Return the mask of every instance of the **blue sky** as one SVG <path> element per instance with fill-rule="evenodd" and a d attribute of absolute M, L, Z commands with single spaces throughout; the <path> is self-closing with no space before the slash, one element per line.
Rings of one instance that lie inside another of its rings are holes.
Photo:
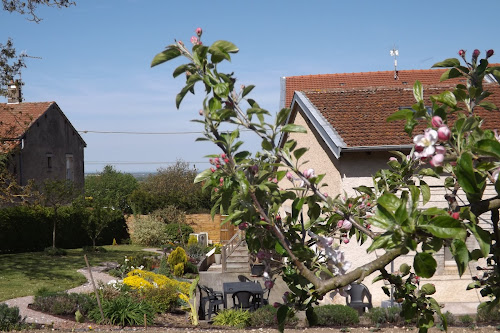
<path fill-rule="evenodd" d="M 166 133 L 201 131 L 200 125 L 189 121 L 198 117 L 204 90 L 199 86 L 195 97 L 187 95 L 179 111 L 175 107 L 175 96 L 182 87 L 183 79 L 172 79 L 171 72 L 181 61 L 150 68 L 151 59 L 175 38 L 187 43 L 197 27 L 204 29 L 202 40 L 206 45 L 218 39 L 232 40 L 240 49 L 226 70 L 235 72 L 240 84 L 256 84 L 251 96 L 263 107 L 275 114 L 279 106 L 280 77 L 298 75 L 393 70 L 393 60 L 388 53 L 394 46 L 399 50 L 398 69 L 426 69 L 436 62 L 456 55 L 461 48 L 471 51 L 476 48 L 482 51 L 492 48 L 499 52 L 490 61 L 500 62 L 497 14 L 500 10 L 500 0 L 484 0 L 473 8 L 470 1 L 370 1 L 366 0 L 334 1 L 256 0 L 252 1 L 94 0 L 76 0 L 77 5 L 66 9 L 41 8 L 37 11 L 43 21 L 37 24 L 16 13 L 0 12 L 0 42 L 4 43 L 11 36 L 18 51 L 26 50 L 28 54 L 43 59 L 29 59 L 21 77 L 25 83 L 23 93 L 26 102 L 56 101 L 78 131 L 92 131 Z M 100 171 L 108 163 L 125 172 L 154 171 L 180 159 L 195 164 L 199 170 L 209 166 L 204 155 L 218 153 L 216 146 L 206 143 L 194 142 L 197 135 L 179 134 L 102 134 L 80 133 L 88 145 L 85 151 L 86 172 Z"/>

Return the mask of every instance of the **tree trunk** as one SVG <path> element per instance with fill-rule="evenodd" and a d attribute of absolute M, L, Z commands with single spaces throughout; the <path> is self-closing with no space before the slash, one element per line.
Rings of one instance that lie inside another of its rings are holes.
<path fill-rule="evenodd" d="M 52 248 L 55 249 L 56 231 L 57 215 L 57 208 L 54 208 L 54 219 L 53 228 L 52 239 L 53 241 Z"/>

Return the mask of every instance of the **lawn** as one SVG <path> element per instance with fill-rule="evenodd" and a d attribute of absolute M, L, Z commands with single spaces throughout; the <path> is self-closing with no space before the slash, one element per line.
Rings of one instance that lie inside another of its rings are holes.
<path fill-rule="evenodd" d="M 66 256 L 55 257 L 46 255 L 42 252 L 37 252 L 10 254 L 6 254 L 0 255 L 0 302 L 8 299 L 31 295 L 34 295 L 37 290 L 44 287 L 54 291 L 63 291 L 81 285 L 87 281 L 83 275 L 76 272 L 79 269 L 85 267 L 84 252 L 80 249 L 69 249 Z M 108 251 L 104 253 L 95 253 L 87 254 L 90 265 L 95 266 L 102 262 L 111 261 L 122 263 L 125 256 L 132 256 L 140 253 L 144 253 L 141 246 L 125 245 L 117 245 L 115 246 L 104 246 Z"/>

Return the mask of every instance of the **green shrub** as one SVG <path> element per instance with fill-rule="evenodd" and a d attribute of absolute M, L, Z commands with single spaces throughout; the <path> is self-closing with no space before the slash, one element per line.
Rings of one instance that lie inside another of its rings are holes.
<path fill-rule="evenodd" d="M 277 322 L 277 309 L 270 305 L 266 305 L 257 309 L 257 310 L 251 313 L 250 324 L 253 327 L 277 327 L 278 323 Z M 285 325 L 293 325 L 298 322 L 298 318 L 295 316 L 291 317 L 288 317 L 285 322 Z"/>
<path fill-rule="evenodd" d="M 24 325 L 24 319 L 21 318 L 20 313 L 18 307 L 10 307 L 4 303 L 0 303 L 0 330 L 5 331 L 16 330 L 22 328 Z"/>
<path fill-rule="evenodd" d="M 479 322 L 483 322 L 500 321 L 500 305 L 497 305 L 490 309 L 489 309 L 485 307 L 482 307 L 478 309 L 477 314 L 477 321 Z"/>
<path fill-rule="evenodd" d="M 146 315 L 146 320 L 148 325 L 152 325 L 155 312 L 152 306 L 146 302 L 140 302 L 128 296 L 121 296 L 117 298 L 109 300 L 104 299 L 102 303 L 103 313 L 106 321 L 109 321 L 111 324 L 116 325 L 125 326 L 144 325 L 144 315 Z M 98 307 L 94 307 L 89 313 L 89 318 L 98 323 L 103 322 Z"/>
<path fill-rule="evenodd" d="M 95 247 L 91 246 L 85 246 L 82 248 L 83 252 L 90 253 L 106 253 L 107 251 L 104 247 L 98 246 Z"/>
<path fill-rule="evenodd" d="M 449 325 L 455 325 L 456 323 L 456 319 L 454 315 L 451 312 L 447 311 L 442 315 L 445 317 L 448 326 Z M 440 321 L 441 325 L 442 327 L 442 323 L 443 325 L 441 318 Z"/>
<path fill-rule="evenodd" d="M 250 312 L 238 309 L 226 309 L 219 312 L 214 318 L 213 323 L 214 325 L 235 327 L 238 328 L 244 328 L 250 325 L 250 320 L 251 316 Z"/>
<path fill-rule="evenodd" d="M 166 225 L 164 230 L 167 235 L 167 239 L 169 242 L 186 244 L 187 243 L 189 238 L 189 234 L 194 232 L 193 228 L 190 226 L 184 223 L 170 223 Z M 167 242 L 163 243 L 166 244 Z"/>
<path fill-rule="evenodd" d="M 138 244 L 148 246 L 160 246 L 168 241 L 167 235 L 165 232 L 165 224 L 148 216 L 144 217 L 140 217 L 136 216 L 132 222 L 133 226 L 133 232 L 130 236 L 133 244 Z"/>
<path fill-rule="evenodd" d="M 50 256 L 63 256 L 67 255 L 67 251 L 63 249 L 50 247 L 46 247 L 44 250 L 44 254 Z"/>
<path fill-rule="evenodd" d="M 141 294 L 148 303 L 152 306 L 156 313 L 172 312 L 180 305 L 180 300 L 178 296 L 178 292 L 177 287 L 171 284 L 167 284 L 159 288 L 150 288 L 143 290 Z"/>
<path fill-rule="evenodd" d="M 314 312 L 317 317 L 317 321 L 316 326 L 327 326 L 350 325 L 359 323 L 359 319 L 358 312 L 352 308 L 344 305 L 333 304 L 335 305 L 325 305 L 314 308 Z"/>
<path fill-rule="evenodd" d="M 178 247 L 173 251 L 171 252 L 167 259 L 168 264 L 170 265 L 170 269 L 173 271 L 175 266 L 180 263 L 184 263 L 183 264 L 187 263 L 187 257 L 186 253 L 184 249 L 180 247 Z"/>
<path fill-rule="evenodd" d="M 198 267 L 194 264 L 192 262 L 189 261 L 185 264 L 184 271 L 186 273 L 198 274 Z"/>
<path fill-rule="evenodd" d="M 205 256 L 208 251 L 208 248 L 200 244 L 196 243 L 195 244 L 189 245 L 187 246 L 186 251 L 187 255 L 191 258 L 192 258 L 198 262 L 204 259 Z"/>
<path fill-rule="evenodd" d="M 461 323 L 465 325 L 469 325 L 473 323 L 474 321 L 473 317 L 467 314 L 465 315 L 458 316 Z"/>
<path fill-rule="evenodd" d="M 192 235 L 190 237 L 189 235 L 188 244 L 187 242 L 188 247 L 193 245 L 197 245 L 198 244 L 198 240 L 196 236 Z"/>
<path fill-rule="evenodd" d="M 158 209 L 152 212 L 151 215 L 152 217 L 165 223 L 166 224 L 179 224 L 177 223 L 186 224 L 186 215 L 184 211 L 180 209 L 173 205 L 170 205 L 165 208 Z"/>
<path fill-rule="evenodd" d="M 157 273 L 160 274 L 167 276 L 169 275 L 170 269 L 169 271 L 169 266 L 167 262 L 166 255 L 162 256 L 162 257 L 160 261 L 160 265 Z"/>
<path fill-rule="evenodd" d="M 74 315 L 78 309 L 83 315 L 87 315 L 89 311 L 97 306 L 96 300 L 92 297 L 86 294 L 72 293 L 68 294 L 64 292 L 50 293 L 52 292 L 42 292 L 42 296 L 35 296 L 34 301 L 32 305 L 32 309 L 54 315 Z"/>
<path fill-rule="evenodd" d="M 370 309 L 367 315 L 370 320 L 373 324 L 390 323 L 398 323 L 402 320 L 401 313 L 401 307 L 396 306 L 385 308 L 377 307 Z"/>
<path fill-rule="evenodd" d="M 179 277 L 183 275 L 184 273 L 184 263 L 180 262 L 182 263 L 179 263 L 174 266 L 174 271 L 173 269 L 174 275 Z"/>

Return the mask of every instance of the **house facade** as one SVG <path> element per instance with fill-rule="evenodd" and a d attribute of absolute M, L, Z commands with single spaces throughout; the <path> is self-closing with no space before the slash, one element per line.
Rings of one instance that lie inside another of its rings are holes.
<path fill-rule="evenodd" d="M 19 185 L 26 185 L 29 180 L 33 180 L 37 184 L 41 184 L 45 179 L 58 180 L 71 180 L 79 189 L 84 187 L 84 149 L 87 145 L 55 102 L 24 103 L 19 100 L 9 100 L 9 103 L 0 103 L 0 153 L 8 155 L 8 168 L 16 177 Z"/>
<path fill-rule="evenodd" d="M 281 139 L 282 143 L 288 138 L 296 139 L 299 147 L 310 148 L 301 160 L 308 161 L 302 168 L 313 168 L 316 174 L 326 174 L 322 182 L 329 185 L 321 189 L 332 197 L 343 194 L 354 195 L 354 188 L 361 185 L 372 186 L 372 176 L 378 170 L 386 168 L 392 151 L 399 151 L 409 153 L 413 145 L 412 139 L 404 131 L 404 121 L 386 122 L 386 118 L 401 108 L 410 108 L 415 102 L 413 95 L 413 84 L 418 79 L 424 86 L 424 100 L 431 104 L 429 97 L 450 89 L 462 79 L 456 79 L 440 83 L 439 79 L 444 70 L 432 70 L 400 71 L 396 77 L 393 71 L 382 72 L 316 75 L 283 78 L 281 102 L 292 109 L 288 122 L 304 126 L 307 130 L 307 134 L 292 134 Z M 447 249 L 443 249 L 435 255 L 438 264 L 437 273 L 431 281 L 437 288 L 436 300 L 443 303 L 468 301 L 474 304 L 482 300 L 476 290 L 466 291 L 466 287 L 476 273 L 475 264 L 470 264 L 466 274 L 459 279 L 455 263 Z M 368 243 L 360 247 L 352 238 L 349 243 L 341 245 L 347 259 L 357 267 L 372 261 L 385 252 L 380 250 L 367 254 Z M 444 197 L 445 191 L 441 180 L 429 179 L 427 183 L 431 186 L 432 200 L 428 205 L 443 207 L 447 207 Z M 389 298 L 380 290 L 383 282 L 371 283 L 376 274 L 365 278 L 364 282 L 369 288 L 373 295 L 374 306 L 378 306 Z M 484 120 L 483 128 L 500 129 L 500 112 L 491 112 L 477 107 L 477 112 Z M 500 106 L 500 89 L 497 83 L 485 83 L 485 89 L 493 92 L 490 101 Z M 413 257 L 409 255 L 398 258 L 392 267 L 387 267 L 388 271 L 397 270 L 404 261 L 412 266 Z M 424 127 L 417 127 L 414 131 L 414 135 L 421 133 Z M 472 238 L 467 245 L 472 248 L 477 247 Z M 482 227 L 489 229 L 488 222 L 483 220 Z M 487 190 L 493 196 L 497 194 L 492 188 Z M 338 303 L 346 302 L 342 299 L 335 299 Z M 287 186 L 285 178 L 282 187 Z M 285 212 L 291 208 L 284 206 Z M 465 195 L 461 195 L 465 202 Z"/>

